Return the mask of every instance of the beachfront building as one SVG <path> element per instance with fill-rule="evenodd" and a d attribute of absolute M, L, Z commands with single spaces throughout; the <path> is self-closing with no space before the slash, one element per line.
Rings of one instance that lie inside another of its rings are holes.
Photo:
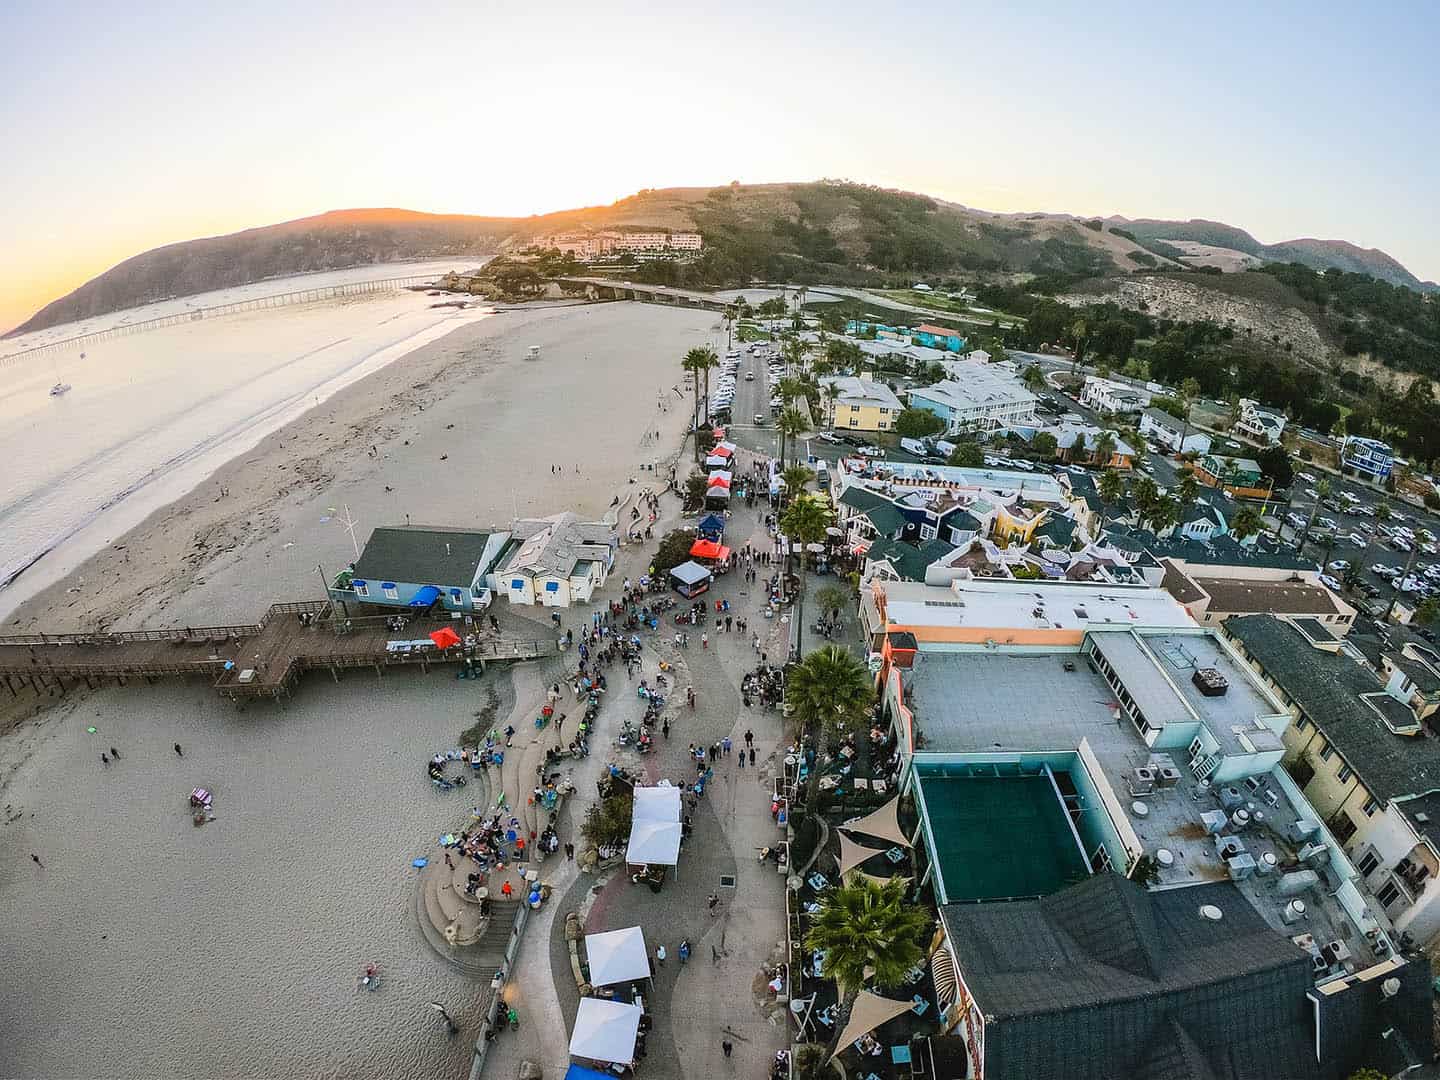
<path fill-rule="evenodd" d="M 1200 458 L 1193 469 L 1198 482 L 1206 486 L 1220 489 L 1231 498 L 1262 500 L 1271 498 L 1272 486 L 1270 479 L 1263 474 L 1260 464 L 1252 459 L 1208 454 Z"/>
<path fill-rule="evenodd" d="M 1340 466 L 1345 474 L 1374 483 L 1382 483 L 1389 478 L 1394 468 L 1395 460 L 1393 449 L 1387 444 L 1378 440 L 1357 436 L 1348 436 L 1342 444 L 1340 452 Z"/>
<path fill-rule="evenodd" d="M 1313 622 L 1317 633 L 1341 638 L 1350 632 L 1357 610 L 1319 581 L 1319 570 L 1312 565 L 1306 569 L 1273 568 L 1256 561 L 1230 565 L 1214 564 L 1189 568 L 1180 560 L 1162 559 L 1164 588 L 1188 609 L 1193 618 L 1203 625 L 1217 625 L 1233 617 L 1267 613 Z"/>
<path fill-rule="evenodd" d="M 703 239 L 700 233 L 651 231 L 624 232 L 611 230 L 594 233 L 578 232 L 559 234 L 538 238 L 532 243 L 532 247 L 548 250 L 553 249 L 574 256 L 582 261 L 601 258 L 618 253 L 659 254 L 700 251 L 703 247 Z"/>
<path fill-rule="evenodd" d="M 605 522 L 583 522 L 571 511 L 548 517 L 516 521 L 512 527 L 515 541 L 495 576 L 499 590 L 511 603 L 561 607 L 590 602 L 596 589 L 603 585 L 613 564 L 618 542 L 617 528 Z"/>
<path fill-rule="evenodd" d="M 965 363 L 950 365 L 951 377 L 931 386 L 913 389 L 908 394 L 911 407 L 927 410 L 945 422 L 947 433 L 987 431 L 1018 426 L 1033 422 L 1038 399 L 1015 378 L 989 365 Z"/>
<path fill-rule="evenodd" d="M 1086 377 L 1079 401 L 1083 405 L 1103 414 L 1139 414 L 1152 402 L 1150 393 L 1140 388 L 1090 374 Z"/>
<path fill-rule="evenodd" d="M 1241 398 L 1238 403 L 1240 408 L 1240 414 L 1233 428 L 1233 434 L 1264 446 L 1279 445 L 1287 420 L 1283 414 L 1260 408 L 1257 402 L 1251 399 Z"/>
<path fill-rule="evenodd" d="M 492 601 L 491 575 L 510 543 L 510 531 L 478 531 L 407 525 L 374 529 L 357 561 L 339 575 L 328 591 L 332 601 L 421 610 L 439 609 L 463 612 L 482 610 Z"/>
<path fill-rule="evenodd" d="M 1363 877 L 1371 896 L 1396 927 L 1426 944 L 1440 936 L 1439 834 L 1429 815 L 1440 789 L 1440 745 L 1423 731 L 1402 672 L 1383 679 L 1351 649 L 1306 621 L 1254 615 L 1228 621 L 1222 628 L 1242 656 L 1271 687 L 1287 708 L 1284 764 L 1327 828 L 1336 836 Z"/>
<path fill-rule="evenodd" d="M 1194 453 L 1207 455 L 1212 447 L 1210 436 L 1189 426 L 1186 422 L 1161 409 L 1151 406 L 1142 411 L 1138 426 L 1139 433 L 1164 447 L 1172 454 Z"/>
<path fill-rule="evenodd" d="M 821 385 L 829 388 L 829 393 L 822 393 L 821 398 L 824 405 L 825 421 L 831 428 L 852 431 L 889 431 L 903 408 L 897 396 L 885 384 L 861 377 L 839 377 L 822 380 Z"/>
<path fill-rule="evenodd" d="M 1400 954 L 1385 918 L 1366 901 L 1361 874 L 1282 768 L 1284 706 L 1219 635 L 1192 625 L 1149 626 L 1138 607 L 1133 614 L 1070 629 L 1068 641 L 926 641 L 897 623 L 881 640 L 878 681 L 900 789 L 913 802 L 915 887 L 939 909 L 942 930 L 929 962 L 943 1035 L 964 1041 L 969 1075 L 988 1079 L 1048 1076 L 1104 1080 L 1119 1076 L 1276 1077 L 1338 1080 L 1385 1047 L 1398 1024 L 1421 1044 L 1404 1048 L 1387 1075 L 1429 1056 L 1429 961 Z M 953 607 L 928 609 L 966 619 L 970 597 L 955 597 Z M 1031 616 L 1021 613 L 1015 632 L 1028 633 Z"/>

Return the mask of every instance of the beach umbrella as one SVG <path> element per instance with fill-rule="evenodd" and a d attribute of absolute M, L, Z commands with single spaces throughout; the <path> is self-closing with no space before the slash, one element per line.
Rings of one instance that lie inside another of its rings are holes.
<path fill-rule="evenodd" d="M 453 628 L 446 626 L 430 633 L 429 637 L 440 650 L 448 648 L 461 644 L 461 639 Z"/>

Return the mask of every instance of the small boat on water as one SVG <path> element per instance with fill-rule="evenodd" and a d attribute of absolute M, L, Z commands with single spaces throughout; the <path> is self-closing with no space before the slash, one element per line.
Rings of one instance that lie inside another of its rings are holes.
<path fill-rule="evenodd" d="M 55 397 L 61 396 L 72 389 L 71 385 L 62 381 L 57 381 L 51 388 L 49 392 L 50 396 Z"/>

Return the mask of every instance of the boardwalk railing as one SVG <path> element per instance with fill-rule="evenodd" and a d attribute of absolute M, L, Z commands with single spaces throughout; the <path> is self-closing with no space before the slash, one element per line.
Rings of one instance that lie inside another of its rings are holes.
<path fill-rule="evenodd" d="M 183 643 L 217 642 L 260 634 L 273 619 L 284 615 L 312 613 L 323 619 L 331 606 L 327 600 L 273 604 L 258 623 L 152 630 L 108 632 L 99 630 L 51 634 L 0 635 L 0 648 L 8 646 L 49 646 L 70 645 L 91 646 L 164 641 Z"/>

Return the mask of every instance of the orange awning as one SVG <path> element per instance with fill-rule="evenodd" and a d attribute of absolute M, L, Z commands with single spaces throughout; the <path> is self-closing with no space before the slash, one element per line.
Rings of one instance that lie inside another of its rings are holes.
<path fill-rule="evenodd" d="M 697 539 L 690 550 L 690 555 L 694 557 L 713 559 L 726 559 L 731 553 L 729 548 L 715 541 L 704 539 Z"/>
<path fill-rule="evenodd" d="M 461 644 L 461 639 L 454 629 L 447 626 L 430 633 L 429 637 L 438 648 L 444 649 Z"/>

